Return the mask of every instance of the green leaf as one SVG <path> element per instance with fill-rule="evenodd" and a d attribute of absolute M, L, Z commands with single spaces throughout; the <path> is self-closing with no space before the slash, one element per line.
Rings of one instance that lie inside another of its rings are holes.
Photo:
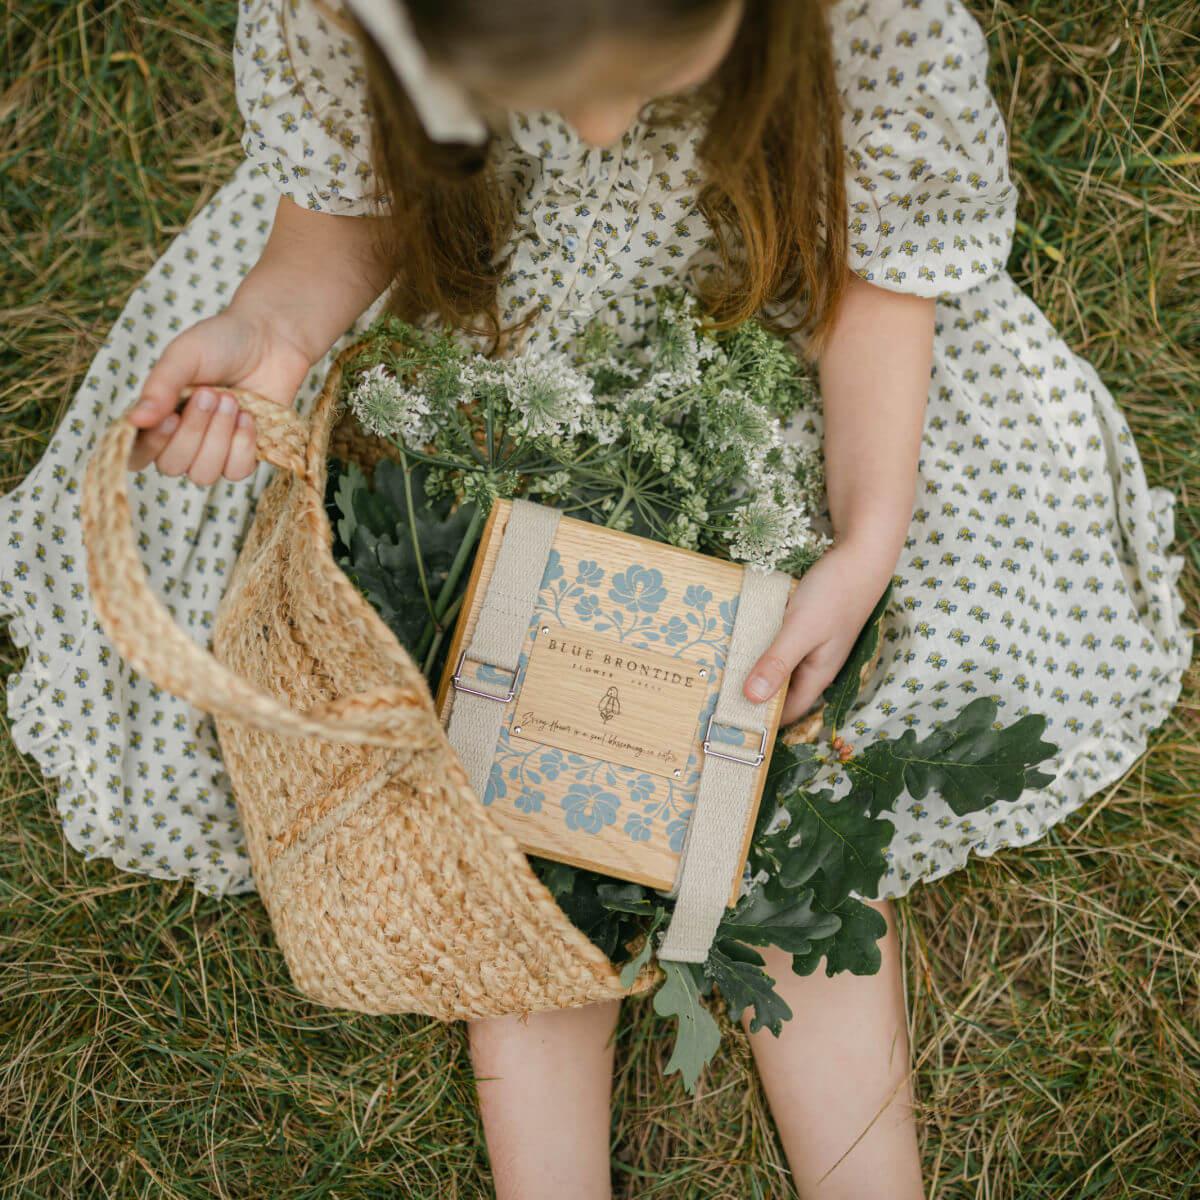
<path fill-rule="evenodd" d="M 806 742 L 791 747 L 778 739 L 771 757 L 751 839 L 751 858 L 757 868 L 756 849 L 779 808 L 780 798 L 796 792 L 812 779 L 819 769 L 822 759 L 815 746 Z"/>
<path fill-rule="evenodd" d="M 841 727 L 859 694 L 861 686 L 861 671 L 874 655 L 879 644 L 882 620 L 893 591 L 893 584 L 891 580 L 869 616 L 850 653 L 832 682 L 828 685 L 823 694 L 826 707 L 824 723 L 836 731 Z"/>
<path fill-rule="evenodd" d="M 656 912 L 649 928 L 646 932 L 646 939 L 641 949 L 621 970 L 619 977 L 622 986 L 628 989 L 632 987 L 642 969 L 649 960 L 654 950 L 654 935 L 665 916 L 667 911 L 663 908 L 659 908 Z"/>
<path fill-rule="evenodd" d="M 352 494 L 352 514 L 357 524 L 366 528 L 377 538 L 395 538 L 397 530 L 405 528 L 407 521 L 403 500 L 398 506 L 391 496 L 373 486 L 369 486 L 363 476 L 363 482 Z M 380 470 L 377 466 L 374 478 L 379 479 Z"/>
<path fill-rule="evenodd" d="M 812 779 L 819 769 L 823 759 L 816 746 L 810 743 L 802 743 L 790 746 L 782 742 L 777 742 L 768 770 L 767 786 L 773 796 L 784 796 L 797 791 Z"/>
<path fill-rule="evenodd" d="M 625 945 L 648 926 L 644 916 L 634 916 L 605 906 L 598 893 L 599 886 L 611 886 L 614 881 L 602 874 L 529 855 L 530 865 L 553 894 L 556 902 L 571 922 L 579 929 L 615 963 L 623 962 L 629 955 Z"/>
<path fill-rule="evenodd" d="M 997 713 L 996 701 L 980 696 L 920 742 L 911 728 L 899 738 L 878 741 L 848 762 L 847 769 L 854 782 L 852 793 L 873 815 L 890 809 L 905 787 L 918 801 L 936 787 L 954 814 L 961 816 L 984 809 L 994 801 L 1016 801 L 1026 788 L 1044 787 L 1055 778 L 1033 768 L 1057 752 L 1057 745 L 1040 740 L 1047 720 L 1040 714 L 1027 714 L 1006 728 L 994 729 Z"/>
<path fill-rule="evenodd" d="M 781 897 L 770 896 L 763 890 L 756 890 L 741 899 L 736 907 L 723 916 L 716 933 L 716 938 L 730 938 L 755 945 L 772 945 L 790 953 L 806 953 L 812 942 L 828 936 L 837 929 L 837 918 L 828 913 L 812 911 L 814 896 L 811 890 L 784 893 Z"/>
<path fill-rule="evenodd" d="M 831 910 L 853 890 L 872 897 L 888 864 L 884 853 L 896 830 L 888 819 L 866 812 L 862 800 L 853 792 L 834 802 L 830 789 L 817 792 L 801 791 L 783 800 L 790 818 L 789 824 L 760 841 L 760 856 L 774 862 L 771 883 L 778 889 L 812 885 L 819 905 Z"/>
<path fill-rule="evenodd" d="M 350 546 L 358 522 L 354 512 L 354 493 L 368 488 L 365 475 L 357 463 L 351 462 L 340 471 L 334 493 L 334 501 L 340 517 L 336 523 L 336 532 L 345 548 Z"/>
<path fill-rule="evenodd" d="M 558 862 L 550 860 L 539 860 L 544 865 L 538 873 L 542 882 L 550 891 L 556 900 L 561 896 L 569 895 L 573 891 L 576 880 L 576 869 L 568 864 Z"/>
<path fill-rule="evenodd" d="M 352 463 L 340 478 L 333 498 L 341 514 L 336 530 L 346 552 L 337 560 L 410 653 L 415 651 L 432 617 L 418 581 L 418 568 L 405 487 L 405 468 L 385 457 L 376 464 L 370 487 L 360 469 Z M 424 491 L 429 469 L 419 465 L 409 470 L 417 537 L 430 594 L 436 598 L 449 573 L 474 517 L 475 505 L 465 504 L 451 511 L 451 501 L 431 502 Z M 462 573 L 458 591 L 466 588 L 466 572 Z"/>
<path fill-rule="evenodd" d="M 808 952 L 792 956 L 792 970 L 799 975 L 811 975 L 824 956 L 827 977 L 846 970 L 856 975 L 875 975 L 881 967 L 881 956 L 877 943 L 887 933 L 887 922 L 878 910 L 852 897 L 846 897 L 830 914 L 840 919 L 840 926 L 834 936 L 812 946 Z"/>
<path fill-rule="evenodd" d="M 775 981 L 763 968 L 764 959 L 751 948 L 730 939 L 722 939 L 713 943 L 704 967 L 706 975 L 716 984 L 725 1000 L 729 1017 L 738 1022 L 746 1008 L 752 1006 L 755 1011 L 749 1025 L 750 1033 L 766 1027 L 778 1038 L 784 1021 L 792 1017 L 792 1010 L 774 989 Z"/>
<path fill-rule="evenodd" d="M 659 960 L 666 978 L 654 995 L 653 1005 L 655 1013 L 664 1017 L 676 1017 L 678 1021 L 675 1043 L 664 1073 L 680 1072 L 685 1089 L 691 1094 L 702 1069 L 712 1059 L 720 1045 L 721 1036 L 717 1024 L 700 999 L 699 981 L 696 976 L 702 971 L 701 964 Z"/>
<path fill-rule="evenodd" d="M 414 648 L 428 618 L 428 611 L 421 593 L 412 586 L 416 576 L 415 556 L 406 535 L 402 533 L 400 542 L 375 535 L 366 521 L 361 521 L 355 529 L 348 559 L 341 564 L 356 584 L 364 593 L 405 647 L 410 650 Z"/>
<path fill-rule="evenodd" d="M 615 911 L 650 916 L 660 907 L 653 902 L 648 889 L 636 883 L 630 882 L 605 882 L 597 885 L 596 890 L 599 901 L 605 908 Z"/>

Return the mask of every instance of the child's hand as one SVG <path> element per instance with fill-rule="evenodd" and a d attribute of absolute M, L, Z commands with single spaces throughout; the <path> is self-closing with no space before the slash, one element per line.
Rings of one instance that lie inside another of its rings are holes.
<path fill-rule="evenodd" d="M 867 555 L 849 546 L 835 547 L 826 552 L 800 580 L 791 597 L 778 635 L 750 672 L 743 693 L 755 703 L 768 699 L 791 677 L 781 718 L 786 724 L 805 714 L 816 702 L 842 666 L 890 578 L 892 562 L 883 574 L 878 556 Z"/>
<path fill-rule="evenodd" d="M 201 486 L 209 486 L 222 476 L 235 481 L 249 476 L 256 467 L 254 424 L 248 413 L 239 414 L 236 402 L 222 387 L 242 387 L 289 407 L 312 364 L 307 354 L 267 323 L 228 310 L 193 325 L 171 341 L 147 377 L 139 402 L 126 416 L 139 430 L 129 460 L 129 469 L 138 471 L 153 460 L 165 476 L 185 475 Z M 180 388 L 202 384 L 212 384 L 192 393 L 181 413 L 176 413 Z"/>

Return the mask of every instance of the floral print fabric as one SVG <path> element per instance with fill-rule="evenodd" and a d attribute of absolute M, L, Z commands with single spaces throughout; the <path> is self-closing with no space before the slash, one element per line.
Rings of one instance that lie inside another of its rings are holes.
<path fill-rule="evenodd" d="M 938 797 L 900 799 L 881 897 L 895 896 L 1001 848 L 1028 844 L 1128 769 L 1177 700 L 1194 633 L 1183 625 L 1171 493 L 1148 486 L 1135 444 L 1112 395 L 1005 272 L 1016 209 L 1003 122 L 986 84 L 987 48 L 978 25 L 957 0 L 844 0 L 831 14 L 844 114 L 851 267 L 881 287 L 938 298 L 934 358 L 914 513 L 884 629 L 883 660 L 851 713 L 852 741 L 927 732 L 976 695 L 995 696 L 1005 723 L 1030 710 L 1048 716 L 1047 738 L 1060 746 L 1054 786 L 959 820 Z M 363 68 L 351 38 L 310 0 L 241 0 L 233 61 L 247 158 L 134 289 L 38 465 L 1 503 L 0 610 L 28 658 L 6 687 L 14 742 L 60 784 L 57 801 L 66 838 L 83 854 L 161 878 L 187 878 L 212 895 L 253 890 L 243 835 L 210 719 L 145 680 L 121 661 L 90 615 L 79 526 L 79 482 L 96 437 L 136 396 L 157 355 L 180 329 L 220 310 L 263 249 L 280 193 L 313 210 L 353 215 L 386 210 L 370 171 Z M 699 127 L 631 128 L 613 148 L 589 149 L 552 113 L 521 113 L 498 145 L 498 175 L 517 200 L 518 225 L 500 299 L 505 320 L 539 307 L 524 344 L 561 349 L 596 314 L 631 335 L 652 313 L 654 288 L 704 264 L 706 228 L 697 207 Z M 152 581 L 183 627 L 203 645 L 269 467 L 262 465 L 249 480 L 204 488 L 148 470 L 133 479 L 134 531 Z M 332 357 L 379 313 L 381 296 L 313 369 L 297 397 L 302 413 L 312 402 Z M 843 790 L 847 782 L 833 764 L 817 784 Z M 806 432 L 821 434 L 816 412 Z"/>

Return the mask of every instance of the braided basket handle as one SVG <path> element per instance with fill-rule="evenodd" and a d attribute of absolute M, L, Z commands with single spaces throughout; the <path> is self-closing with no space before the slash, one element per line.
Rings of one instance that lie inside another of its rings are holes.
<path fill-rule="evenodd" d="M 129 455 L 139 429 L 122 414 L 101 436 L 87 464 L 82 499 L 82 528 L 93 607 L 101 627 L 130 665 L 161 687 L 203 711 L 279 734 L 318 737 L 340 742 L 396 747 L 405 744 L 404 724 L 415 700 L 397 687 L 383 687 L 297 711 L 233 673 L 183 631 L 151 588 L 134 541 L 129 500 Z M 309 423 L 293 410 L 244 389 L 225 388 L 256 421 L 256 457 L 305 478 Z M 193 389 L 182 389 L 183 398 Z"/>

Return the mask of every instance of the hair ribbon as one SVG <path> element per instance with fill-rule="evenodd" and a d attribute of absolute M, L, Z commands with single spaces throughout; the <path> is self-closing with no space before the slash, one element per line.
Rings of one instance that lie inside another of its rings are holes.
<path fill-rule="evenodd" d="M 433 67 L 416 36 L 403 0 L 343 0 L 378 44 L 408 95 L 429 137 L 434 141 L 480 143 L 487 140 L 487 127 L 471 103 L 464 89 Z"/>

